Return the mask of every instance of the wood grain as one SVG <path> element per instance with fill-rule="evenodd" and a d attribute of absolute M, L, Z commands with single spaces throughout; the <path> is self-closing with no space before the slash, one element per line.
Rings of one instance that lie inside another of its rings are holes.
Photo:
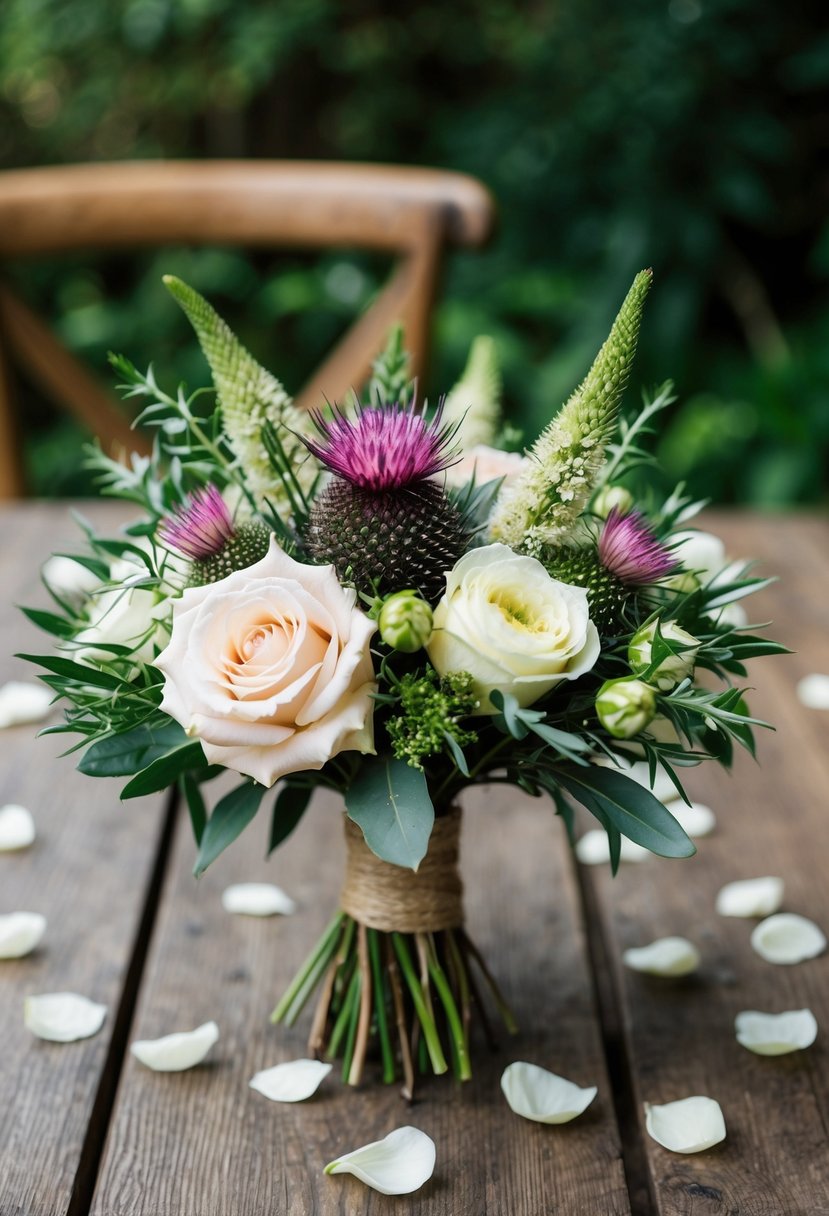
<path fill-rule="evenodd" d="M 829 524 L 817 519 L 770 520 L 720 514 L 704 522 L 725 538 L 730 554 L 761 558 L 761 572 L 779 575 L 780 582 L 747 601 L 753 621 L 774 618 L 773 635 L 799 651 L 795 656 L 760 660 L 750 673 L 752 712 L 776 724 L 777 732 L 758 731 L 759 765 L 741 755 L 730 778 L 713 764 L 691 771 L 686 785 L 693 797 L 712 806 L 719 818 L 716 833 L 698 842 L 698 856 L 682 863 L 655 859 L 623 868 L 615 881 L 607 873 L 585 870 L 582 877 L 595 901 L 624 1033 L 640 1128 L 649 1162 L 653 1210 L 667 1216 L 738 1213 L 742 1216 L 796 1216 L 829 1212 L 829 1054 L 824 1036 L 829 1023 L 829 954 L 788 968 L 763 962 L 748 945 L 754 921 L 718 917 L 713 907 L 718 889 L 730 880 L 776 874 L 786 879 L 785 909 L 801 913 L 829 929 L 825 860 L 829 834 L 829 714 L 803 708 L 795 696 L 796 679 L 810 671 L 829 672 L 829 638 L 826 596 L 829 585 Z M 708 1094 L 720 1102 L 729 1132 L 723 1145 L 697 1156 L 677 1156 L 662 1149 L 644 1134 L 640 1104 L 666 1102 L 694 1094 Z M 822 1028 L 816 1044 L 805 1052 L 778 1058 L 760 1058 L 736 1044 L 733 1017 L 743 1009 L 773 1012 L 810 1007 Z M 621 966 L 621 951 L 675 933 L 696 941 L 704 957 L 700 973 L 682 980 L 663 980 L 630 972 Z"/>
<path fill-rule="evenodd" d="M 0 961 L 0 1211 L 3 1216 L 63 1216 L 71 1207 L 73 1190 L 94 1178 L 95 1112 L 107 1068 L 112 1066 L 112 1048 L 123 987 L 134 947 L 163 818 L 161 798 L 119 805 L 116 782 L 95 782 L 75 772 L 71 760 L 57 757 L 68 744 L 65 736 L 36 739 L 37 726 L 22 726 L 0 731 L 0 804 L 15 802 L 29 807 L 36 821 L 39 836 L 30 850 L 0 854 L 0 913 L 22 910 L 44 913 L 49 925 L 38 950 L 26 959 Z M 34 680 L 34 669 L 10 657 L 12 648 L 48 652 L 50 639 L 26 623 L 14 604 L 46 602 L 38 580 L 38 567 L 53 548 L 77 541 L 77 531 L 62 507 L 5 508 L 0 516 L 0 565 L 4 589 L 0 615 L 4 645 L 0 661 L 0 684 L 10 679 Z M 91 1039 L 72 1044 L 48 1043 L 35 1038 L 23 1025 L 23 999 L 29 994 L 73 990 L 109 1006 L 104 1029 Z M 121 513 L 92 504 L 87 515 L 112 519 Z"/>

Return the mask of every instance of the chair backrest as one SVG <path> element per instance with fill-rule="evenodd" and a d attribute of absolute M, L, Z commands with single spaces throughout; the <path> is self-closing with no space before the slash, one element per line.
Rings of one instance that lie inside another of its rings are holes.
<path fill-rule="evenodd" d="M 362 386 L 392 324 L 402 322 L 415 374 L 422 376 L 428 355 L 430 314 L 445 245 L 481 246 L 490 234 L 495 212 L 490 194 L 478 181 L 465 175 L 439 170 L 341 163 L 210 161 L 206 162 L 131 162 L 16 170 L 0 173 L 0 260 L 32 258 L 82 250 L 95 251 L 172 244 L 229 244 L 252 247 L 357 248 L 396 254 L 399 260 L 387 284 L 309 380 L 296 400 L 304 407 L 342 398 L 349 388 Z M 140 447 L 148 441 L 132 430 L 113 399 L 53 335 L 47 326 L 8 286 L 0 283 L 0 498 L 18 497 L 24 490 L 8 365 L 18 361 L 51 398 L 77 416 L 107 446 Z"/>

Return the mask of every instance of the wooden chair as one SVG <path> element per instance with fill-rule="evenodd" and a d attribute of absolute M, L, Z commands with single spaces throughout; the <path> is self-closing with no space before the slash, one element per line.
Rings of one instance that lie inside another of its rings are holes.
<path fill-rule="evenodd" d="M 0 260 L 18 260 L 82 250 L 106 250 L 170 244 L 229 244 L 254 247 L 347 247 L 394 253 L 400 258 L 389 280 L 370 309 L 360 316 L 297 397 L 301 406 L 319 403 L 322 394 L 333 400 L 366 381 L 372 360 L 395 321 L 403 323 L 415 374 L 423 373 L 429 345 L 429 320 L 444 246 L 481 246 L 491 232 L 494 210 L 490 194 L 474 178 L 439 170 L 335 163 L 213 161 L 205 162 L 132 162 L 16 170 L 0 174 Z M 147 439 L 133 431 L 113 399 L 57 340 L 41 319 L 6 285 L 0 282 L 0 498 L 20 497 L 24 490 L 10 375 L 12 362 L 19 362 L 47 394 L 83 422 L 108 447 L 141 448 Z"/>

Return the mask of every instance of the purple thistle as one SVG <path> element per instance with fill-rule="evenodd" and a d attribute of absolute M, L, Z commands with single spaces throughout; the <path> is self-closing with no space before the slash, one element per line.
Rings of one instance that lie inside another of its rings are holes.
<path fill-rule="evenodd" d="M 158 535 L 162 543 L 195 560 L 204 560 L 220 553 L 235 534 L 231 516 L 220 492 L 215 485 L 210 485 L 193 493 L 186 504 L 176 508 L 159 526 Z"/>
<path fill-rule="evenodd" d="M 449 466 L 457 456 L 449 447 L 457 428 L 449 425 L 441 426 L 442 403 L 431 422 L 415 411 L 414 405 L 387 404 L 375 407 L 360 407 L 356 418 L 350 419 L 338 410 L 330 421 L 318 412 L 311 415 L 324 443 L 304 439 L 305 444 L 318 460 L 338 476 L 352 484 L 373 492 L 380 492 L 425 480 Z"/>
<path fill-rule="evenodd" d="M 614 508 L 607 517 L 599 537 L 598 548 L 599 558 L 603 566 L 617 577 L 621 582 L 636 585 L 649 585 L 675 570 L 677 565 L 670 552 L 659 540 L 640 514 L 636 510 L 623 515 Z"/>

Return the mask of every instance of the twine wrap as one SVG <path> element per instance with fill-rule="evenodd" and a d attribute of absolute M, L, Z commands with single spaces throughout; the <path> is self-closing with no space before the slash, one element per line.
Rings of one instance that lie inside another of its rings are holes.
<path fill-rule="evenodd" d="M 382 931 L 408 933 L 435 932 L 461 926 L 463 922 L 462 881 L 458 870 L 459 840 L 461 817 L 460 809 L 454 807 L 446 814 L 436 818 L 428 849 L 417 872 L 382 861 L 368 848 L 358 825 L 344 815 L 347 852 L 345 877 L 340 904 L 343 911 L 365 926 Z"/>

